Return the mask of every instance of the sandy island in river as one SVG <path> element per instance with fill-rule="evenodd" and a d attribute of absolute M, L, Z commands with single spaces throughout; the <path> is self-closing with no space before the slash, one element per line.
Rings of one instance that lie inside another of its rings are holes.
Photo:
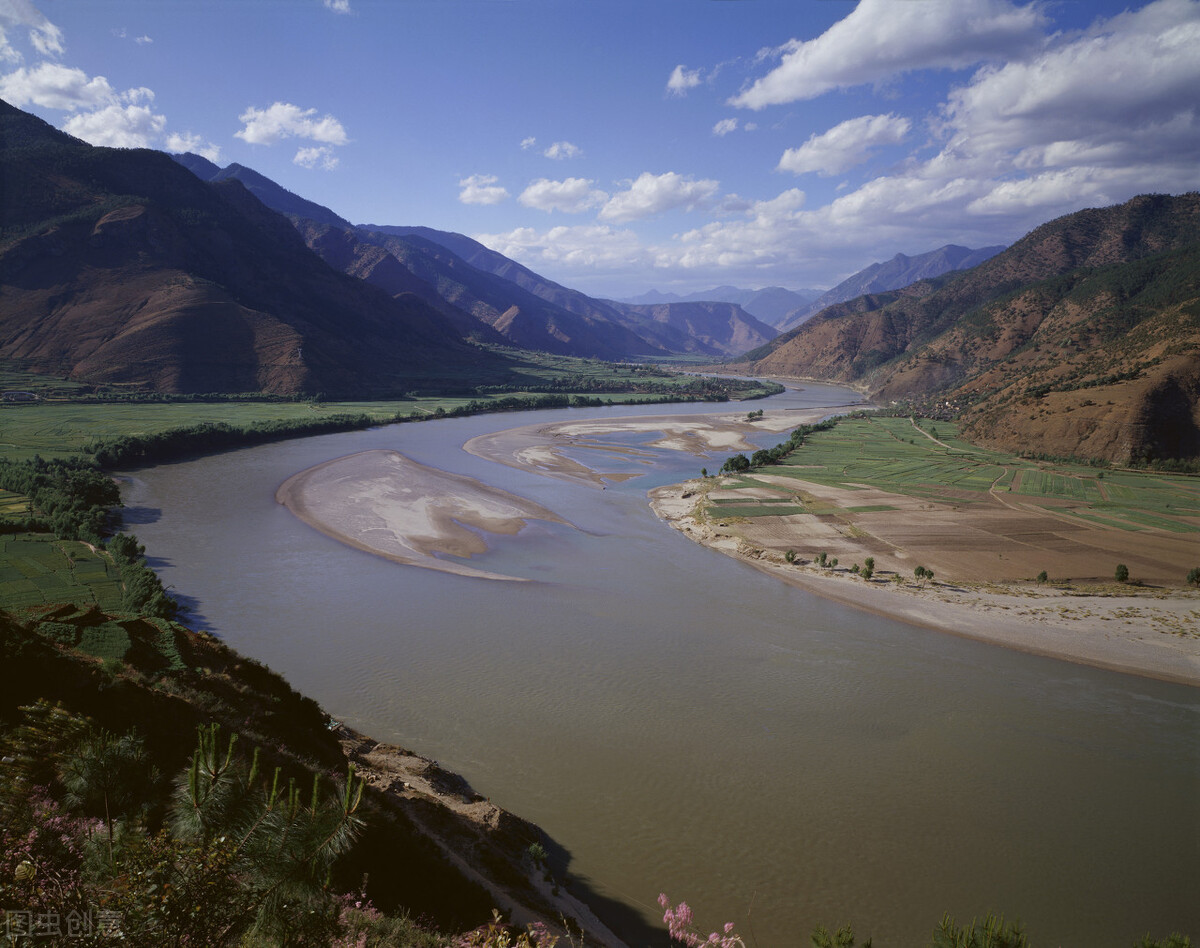
<path fill-rule="evenodd" d="M 390 450 L 371 450 L 326 462 L 292 476 L 279 487 L 275 498 L 304 522 L 342 542 L 400 563 L 480 578 L 513 580 L 517 578 L 485 571 L 442 557 L 470 557 L 486 551 L 488 545 L 479 531 L 509 535 L 518 533 L 531 519 L 567 524 L 565 520 L 539 504 L 468 477 L 428 467 Z"/>

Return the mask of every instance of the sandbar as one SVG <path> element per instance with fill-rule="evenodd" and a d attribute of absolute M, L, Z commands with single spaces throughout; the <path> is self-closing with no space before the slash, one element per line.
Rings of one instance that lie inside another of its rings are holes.
<path fill-rule="evenodd" d="M 471 478 L 425 466 L 392 450 L 372 450 L 324 462 L 290 477 L 277 490 L 275 499 L 308 525 L 348 545 L 401 563 L 460 575 L 499 580 L 524 581 L 519 578 L 479 569 L 443 557 L 468 557 L 485 552 L 489 546 L 481 533 L 516 535 L 531 519 L 570 525 L 567 521 L 542 505 Z"/>
<path fill-rule="evenodd" d="M 608 482 L 618 482 L 638 476 L 637 472 L 614 470 L 606 461 L 622 461 L 618 468 L 647 455 L 634 448 L 603 440 L 607 436 L 644 435 L 641 447 L 685 452 L 700 457 L 715 452 L 727 455 L 756 450 L 747 437 L 764 431 L 782 433 L 804 423 L 813 423 L 855 405 L 831 408 L 769 411 L 750 419 L 750 412 L 625 417 L 537 424 L 513 428 L 471 438 L 463 449 L 479 457 L 519 469 L 602 488 Z M 565 454 L 569 450 L 578 453 L 595 453 L 589 465 Z"/>

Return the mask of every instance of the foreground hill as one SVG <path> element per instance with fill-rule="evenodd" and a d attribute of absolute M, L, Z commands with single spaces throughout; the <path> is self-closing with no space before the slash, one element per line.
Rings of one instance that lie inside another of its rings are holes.
<path fill-rule="evenodd" d="M 491 373 L 490 358 L 466 344 L 443 316 L 412 294 L 395 298 L 323 264 L 306 246 L 286 220 L 264 206 L 237 181 L 206 184 L 161 152 L 91 147 L 6 104 L 0 102 L 0 159 L 3 169 L 3 228 L 0 244 L 0 357 L 19 360 L 30 369 L 90 382 L 125 384 L 169 392 L 321 392 L 344 395 L 399 393 L 470 373 Z"/>
<path fill-rule="evenodd" d="M 773 323 L 782 332 L 790 331 L 827 307 L 865 295 L 901 288 L 922 280 L 931 279 L 952 271 L 969 269 L 983 262 L 1005 248 L 999 245 L 974 250 L 956 245 L 946 245 L 936 250 L 914 256 L 898 253 L 889 261 L 870 265 L 804 305 L 795 308 Z"/>
<path fill-rule="evenodd" d="M 865 296 L 827 308 L 802 326 L 747 355 L 742 367 L 750 372 L 821 378 L 862 387 L 878 400 L 937 401 L 963 411 L 964 431 L 981 441 L 1009 449 L 1122 461 L 1200 456 L 1200 194 L 1178 196 L 1144 195 L 1119 206 L 1077 212 L 1041 226 L 1013 246 L 971 270 L 924 281 L 899 290 Z"/>

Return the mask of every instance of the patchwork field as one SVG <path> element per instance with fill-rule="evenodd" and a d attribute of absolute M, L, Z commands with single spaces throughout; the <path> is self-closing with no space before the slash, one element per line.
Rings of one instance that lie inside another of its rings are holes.
<path fill-rule="evenodd" d="M 1128 566 L 1130 579 L 1150 586 L 1181 587 L 1190 568 L 1200 565 L 1200 478 L 1100 469 L 1074 464 L 1027 460 L 980 449 L 960 439 L 952 423 L 863 416 L 842 421 L 834 429 L 813 434 L 787 461 L 706 486 L 702 515 L 714 526 L 735 533 L 749 546 L 810 562 L 823 552 L 845 568 L 874 557 L 877 576 L 888 571 L 910 576 L 917 564 L 933 570 L 939 579 L 961 582 L 1009 582 L 1035 579 L 1043 570 L 1052 582 L 1112 583 L 1118 563 Z"/>

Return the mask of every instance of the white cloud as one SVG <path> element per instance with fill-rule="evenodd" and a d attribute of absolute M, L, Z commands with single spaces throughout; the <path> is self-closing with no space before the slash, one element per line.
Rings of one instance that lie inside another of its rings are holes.
<path fill-rule="evenodd" d="M 552 159 L 559 160 L 577 157 L 581 155 L 582 151 L 578 146 L 566 141 L 560 141 L 554 143 L 543 152 L 544 156 Z"/>
<path fill-rule="evenodd" d="M 197 154 L 215 163 L 220 161 L 221 147 L 211 142 L 204 142 L 200 136 L 190 133 L 172 133 L 166 137 L 165 149 L 169 152 L 176 153 L 192 153 Z"/>
<path fill-rule="evenodd" d="M 89 78 L 83 70 L 54 63 L 42 62 L 32 69 L 20 68 L 9 74 L 0 77 L 0 97 L 19 108 L 31 105 L 67 111 L 94 108 L 111 102 L 116 96 L 107 79 L 101 76 Z"/>
<path fill-rule="evenodd" d="M 536 138 L 531 136 L 523 139 L 520 144 L 521 150 L 528 150 L 536 145 Z"/>
<path fill-rule="evenodd" d="M 324 0 L 324 6 L 328 9 L 339 14 L 350 14 L 352 11 L 350 4 L 350 0 Z"/>
<path fill-rule="evenodd" d="M 316 119 L 316 109 L 303 109 L 292 104 L 277 101 L 266 109 L 249 108 L 238 118 L 245 126 L 234 134 L 248 143 L 270 145 L 291 137 L 307 139 L 329 145 L 344 145 L 349 139 L 341 123 L 329 114 Z"/>
<path fill-rule="evenodd" d="M 792 40 L 773 51 L 782 57 L 780 64 L 729 101 L 730 105 L 759 109 L 771 105 L 815 98 L 833 89 L 880 82 L 918 68 L 964 68 L 978 63 L 1002 60 L 1025 53 L 1038 45 L 1045 20 L 1037 4 L 1018 6 L 1008 0 L 921 0 L 917 2 L 896 2 L 892 0 L 862 0 L 850 13 L 813 41 Z"/>
<path fill-rule="evenodd" d="M 906 118 L 890 114 L 857 117 L 841 123 L 821 134 L 813 134 L 802 146 L 786 150 L 779 162 L 777 169 L 799 174 L 815 172 L 825 175 L 837 174 L 865 160 L 873 148 L 902 142 L 911 129 L 911 122 Z"/>
<path fill-rule="evenodd" d="M 1195 130 L 1195 114 L 1200 102 L 1200 4 L 1192 0 L 1160 0 L 1136 12 L 1122 14 L 1056 46 L 1027 61 L 983 68 L 967 85 L 952 92 L 945 108 L 946 131 L 950 136 L 950 148 L 979 154 L 991 151 L 1021 151 L 1024 166 L 1049 163 L 1118 143 L 1157 146 L 1144 138 L 1149 131 L 1174 122 L 1176 138 L 1184 124 Z"/>
<path fill-rule="evenodd" d="M 603 220 L 625 222 L 652 217 L 670 210 L 680 208 L 691 210 L 709 203 L 718 190 L 719 182 L 710 179 L 696 180 L 671 172 L 659 175 L 643 172 L 637 179 L 631 182 L 627 190 L 617 193 L 604 205 L 598 216 Z"/>
<path fill-rule="evenodd" d="M 737 129 L 739 122 L 738 118 L 728 118 L 718 121 L 713 127 L 712 134 L 718 137 L 723 137 Z"/>
<path fill-rule="evenodd" d="M 559 226 L 540 233 L 533 228 L 523 227 L 501 234 L 475 234 L 473 238 L 496 251 L 531 266 L 548 265 L 574 273 L 585 273 L 598 270 L 617 271 L 648 264 L 652 258 L 632 231 L 600 225 Z"/>
<path fill-rule="evenodd" d="M 678 96 L 685 96 L 688 90 L 697 86 L 702 82 L 700 69 L 688 70 L 682 65 L 677 65 L 672 72 L 667 82 L 666 87 L 669 93 Z"/>
<path fill-rule="evenodd" d="M 3 0 L 0 4 L 0 61 L 19 63 L 23 57 L 8 41 L 7 32 L 12 29 L 27 29 L 30 44 L 41 56 L 58 56 L 64 52 L 61 29 L 47 19 L 29 0 Z"/>
<path fill-rule="evenodd" d="M 139 45 L 147 45 L 153 43 L 153 39 L 147 35 L 142 35 L 135 38 L 135 43 Z"/>
<path fill-rule="evenodd" d="M 488 205 L 494 205 L 502 202 L 509 197 L 509 192 L 503 187 L 497 185 L 498 177 L 493 175 L 472 175 L 459 181 L 460 188 L 459 201 L 465 204 Z"/>
<path fill-rule="evenodd" d="M 93 145 L 123 148 L 150 148 L 162 133 L 166 123 L 165 117 L 154 113 L 150 107 L 142 105 L 124 105 L 114 103 L 100 109 L 74 115 L 63 126 L 64 131 Z"/>
<path fill-rule="evenodd" d="M 604 191 L 595 189 L 591 180 L 571 177 L 561 181 L 555 181 L 543 178 L 535 180 L 522 193 L 518 199 L 522 205 L 549 212 L 557 210 L 569 213 L 578 213 L 603 205 L 610 196 Z"/>
<path fill-rule="evenodd" d="M 333 152 L 333 148 L 327 145 L 318 146 L 300 147 L 293 158 L 293 163 L 304 168 L 311 169 L 319 166 L 325 170 L 334 170 L 338 165 L 340 160 Z"/>

